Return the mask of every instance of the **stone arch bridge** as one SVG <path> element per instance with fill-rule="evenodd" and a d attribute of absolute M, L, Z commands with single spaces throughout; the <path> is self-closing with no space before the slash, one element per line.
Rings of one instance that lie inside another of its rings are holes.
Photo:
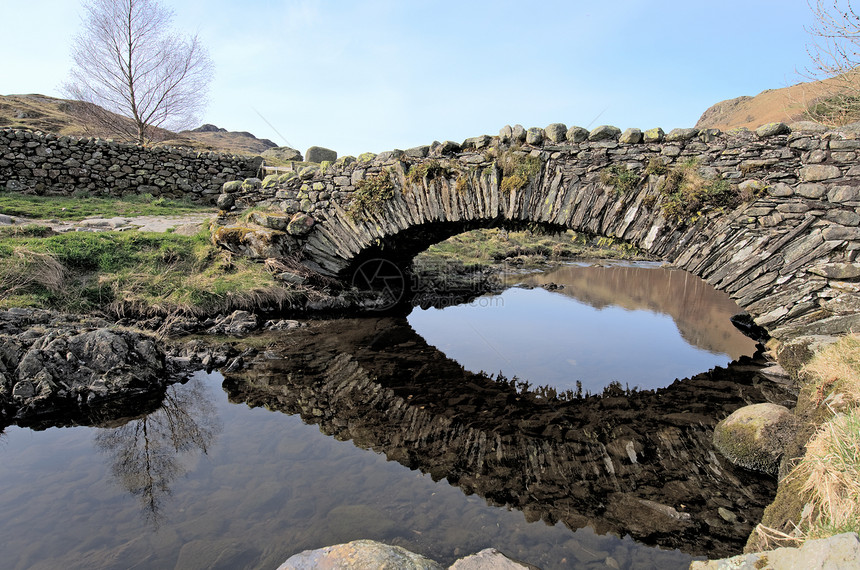
<path fill-rule="evenodd" d="M 292 258 L 319 273 L 348 281 L 365 260 L 384 259 L 405 270 L 416 253 L 455 234 L 482 227 L 536 224 L 624 240 L 726 292 L 776 338 L 809 334 L 838 334 L 860 330 L 860 160 L 860 131 L 827 132 L 807 122 L 790 126 L 772 123 L 755 132 L 684 129 L 639 131 L 600 127 L 591 131 L 555 124 L 543 129 L 503 128 L 500 134 L 388 152 L 350 157 L 284 174 L 226 183 L 218 205 L 234 212 L 257 206 L 242 218 L 225 217 L 215 233 L 216 242 L 235 252 L 262 258 Z"/>

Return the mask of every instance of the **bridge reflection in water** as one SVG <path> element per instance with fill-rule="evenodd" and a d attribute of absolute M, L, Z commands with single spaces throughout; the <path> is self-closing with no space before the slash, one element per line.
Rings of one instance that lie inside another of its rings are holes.
<path fill-rule="evenodd" d="M 717 421 L 742 405 L 769 400 L 785 403 L 792 397 L 756 373 L 759 367 L 749 360 L 675 383 L 665 389 L 629 394 L 614 388 L 599 396 L 562 401 L 519 391 L 509 383 L 468 372 L 416 335 L 404 318 L 345 319 L 316 324 L 284 337 L 239 373 L 227 373 L 223 384 L 231 400 L 300 416 L 305 422 L 319 425 L 321 432 L 385 455 L 389 459 L 460 487 L 467 494 L 477 493 L 490 504 L 520 509 L 529 521 L 561 522 L 572 529 L 591 527 L 598 533 L 628 534 L 646 544 L 676 548 L 693 555 L 719 556 L 738 552 L 776 490 L 775 481 L 731 466 L 711 445 L 711 431 Z"/>

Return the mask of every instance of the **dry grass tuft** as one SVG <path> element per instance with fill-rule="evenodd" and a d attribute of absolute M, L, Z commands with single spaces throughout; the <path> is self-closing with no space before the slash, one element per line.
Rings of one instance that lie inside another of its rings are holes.
<path fill-rule="evenodd" d="M 847 413 L 839 414 L 824 424 L 808 443 L 806 455 L 788 477 L 801 481 L 801 492 L 807 496 L 811 507 L 805 511 L 805 520 L 800 521 L 802 529 L 808 527 L 807 534 L 811 536 L 826 534 L 826 530 L 852 528 L 860 531 L 860 411 L 853 409 Z"/>
<path fill-rule="evenodd" d="M 0 299 L 6 298 L 34 285 L 42 287 L 53 293 L 61 292 L 65 283 L 66 269 L 52 254 L 35 252 L 23 247 L 16 247 L 10 257 L 0 260 Z"/>
<path fill-rule="evenodd" d="M 842 394 L 841 400 L 846 400 L 849 405 L 860 405 L 860 334 L 850 334 L 816 354 L 810 362 L 803 367 L 802 371 L 810 377 L 814 378 L 821 387 L 826 388 L 833 394 Z"/>

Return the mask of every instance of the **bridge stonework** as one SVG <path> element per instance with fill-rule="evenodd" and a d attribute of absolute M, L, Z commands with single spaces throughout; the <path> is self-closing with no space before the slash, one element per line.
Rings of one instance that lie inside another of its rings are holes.
<path fill-rule="evenodd" d="M 748 131 L 724 133 L 714 130 L 677 129 L 664 136 L 662 131 L 641 133 L 599 127 L 590 133 L 581 130 L 504 128 L 498 137 L 476 137 L 461 144 L 445 143 L 336 161 L 287 174 L 225 185 L 219 204 L 236 209 L 258 205 L 247 222 L 223 220 L 215 239 L 234 252 L 261 257 L 293 257 L 319 273 L 347 280 L 361 261 L 381 256 L 405 267 L 416 253 L 448 237 L 474 228 L 538 223 L 623 240 L 724 290 L 777 339 L 807 334 L 839 334 L 860 330 L 860 175 L 860 131 L 825 131 L 803 124 Z M 667 214 L 666 180 L 674 170 L 692 166 L 703 180 L 721 180 L 747 200 L 728 207 L 708 207 L 678 216 Z M 359 194 L 380 193 L 358 209 Z M 618 174 L 634 179 L 627 189 L 619 187 Z"/>

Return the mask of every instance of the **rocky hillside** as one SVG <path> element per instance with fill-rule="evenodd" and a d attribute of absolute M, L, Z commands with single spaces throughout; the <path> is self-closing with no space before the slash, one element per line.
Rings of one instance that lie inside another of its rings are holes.
<path fill-rule="evenodd" d="M 766 90 L 755 96 L 743 96 L 719 102 L 705 111 L 696 124 L 696 128 L 717 128 L 723 130 L 741 127 L 754 129 L 764 124 L 774 122 L 790 123 L 810 118 L 806 112 L 809 107 L 838 93 L 842 86 L 838 78 L 829 80 L 800 83 L 789 87 Z M 849 117 L 842 121 L 836 121 L 837 124 L 856 120 L 860 117 Z"/>
<path fill-rule="evenodd" d="M 35 130 L 73 136 L 93 136 L 107 138 L 112 138 L 110 134 L 86 125 L 82 118 L 87 103 L 50 97 L 37 94 L 0 96 L 0 127 L 10 127 Z M 247 132 L 232 132 L 207 124 L 193 130 L 176 133 L 162 129 L 157 130 L 158 143 L 231 153 L 259 155 L 266 150 L 278 146 L 268 139 L 260 139 Z"/>

